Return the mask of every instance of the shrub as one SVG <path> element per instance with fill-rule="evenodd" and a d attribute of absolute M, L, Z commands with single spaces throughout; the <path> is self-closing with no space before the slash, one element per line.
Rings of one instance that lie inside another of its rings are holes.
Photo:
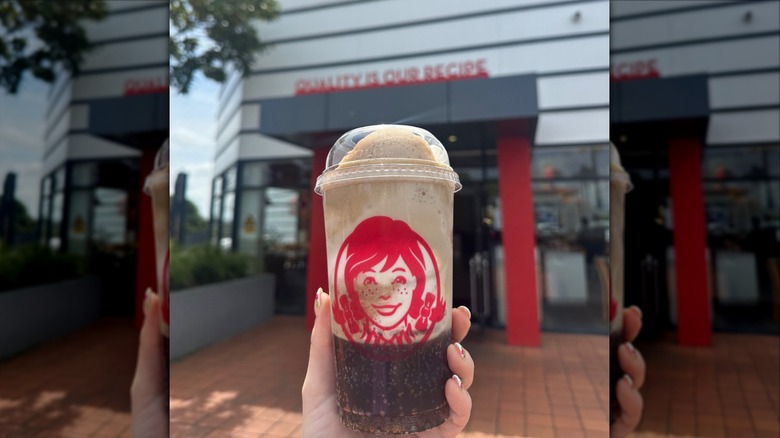
<path fill-rule="evenodd" d="M 169 269 L 169 286 L 172 291 L 249 276 L 251 259 L 248 255 L 233 253 L 226 253 L 217 248 L 210 246 L 201 246 L 184 248 L 175 245 L 171 246 L 171 255 Z"/>
<path fill-rule="evenodd" d="M 10 248 L 0 244 L 0 291 L 12 290 L 44 284 L 56 283 L 78 277 L 84 274 L 84 260 L 76 255 L 55 253 L 47 248 L 34 245 Z"/>

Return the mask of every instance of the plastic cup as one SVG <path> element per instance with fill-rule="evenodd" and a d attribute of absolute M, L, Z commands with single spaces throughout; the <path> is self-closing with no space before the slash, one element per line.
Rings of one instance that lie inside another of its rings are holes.
<path fill-rule="evenodd" d="M 167 392 L 169 377 L 169 344 L 170 334 L 169 323 L 170 319 L 169 304 L 168 270 L 169 262 L 169 199 L 170 195 L 169 186 L 169 148 L 167 139 L 156 155 L 153 171 L 147 177 L 145 183 L 145 191 L 152 199 L 152 213 L 154 225 L 155 253 L 157 289 L 161 302 L 159 320 L 163 340 L 165 361 L 164 367 L 165 387 Z"/>
<path fill-rule="evenodd" d="M 344 134 L 335 144 L 328 155 L 326 169 L 318 179 L 315 191 L 323 196 L 337 389 L 337 398 L 342 424 L 354 430 L 378 434 L 397 434 L 418 432 L 436 427 L 447 419 L 449 411 L 444 392 L 445 384 L 452 374 L 447 365 L 446 350 L 451 341 L 453 193 L 461 188 L 456 172 L 451 169 L 446 151 L 435 137 L 423 129 L 398 125 L 380 125 L 359 128 Z"/>
<path fill-rule="evenodd" d="M 624 285 L 624 235 L 625 213 L 625 196 L 632 188 L 629 176 L 622 166 L 618 152 L 614 145 L 610 145 L 610 231 L 609 235 L 610 281 L 609 321 L 610 333 L 610 424 L 615 422 L 620 413 L 620 408 L 615 394 L 616 384 L 623 374 L 619 364 L 617 353 L 618 347 L 624 342 L 623 331 Z"/>

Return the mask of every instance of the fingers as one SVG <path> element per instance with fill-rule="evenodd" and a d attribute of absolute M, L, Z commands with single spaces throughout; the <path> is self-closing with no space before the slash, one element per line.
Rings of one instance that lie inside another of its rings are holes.
<path fill-rule="evenodd" d="M 321 396 L 325 396 L 335 393 L 335 369 L 333 351 L 333 345 L 331 325 L 331 305 L 329 295 L 319 288 L 317 299 L 314 304 L 316 317 L 314 326 L 311 336 L 311 342 L 308 367 L 306 377 L 302 388 L 304 409 L 306 409 L 307 398 L 317 399 Z"/>
<path fill-rule="evenodd" d="M 461 342 L 466 336 L 471 326 L 471 314 L 469 310 L 466 306 L 461 306 L 452 310 L 452 333 L 453 339 L 457 342 Z"/>
<path fill-rule="evenodd" d="M 133 404 L 146 404 L 151 398 L 161 395 L 163 391 L 163 371 L 164 361 L 161 335 L 159 324 L 160 302 L 158 296 L 147 288 L 144 304 L 144 319 L 139 338 L 139 346 L 135 376 L 131 388 L 131 396 Z"/>
<path fill-rule="evenodd" d="M 646 365 L 644 359 L 636 348 L 629 342 L 622 344 L 618 349 L 618 357 L 620 366 L 624 373 L 629 375 L 633 381 L 633 387 L 638 390 L 642 387 L 645 379 Z"/>
<path fill-rule="evenodd" d="M 447 350 L 447 357 L 450 370 L 461 378 L 463 386 L 467 391 L 473 383 L 475 366 L 471 355 L 458 343 L 454 343 L 449 346 Z"/>
<path fill-rule="evenodd" d="M 616 389 L 616 395 L 621 408 L 621 412 L 616 422 L 611 429 L 613 438 L 621 438 L 627 436 L 637 427 L 640 421 L 643 407 L 643 400 L 641 395 L 638 390 L 634 387 L 630 377 L 624 377 L 618 381 Z"/>
<path fill-rule="evenodd" d="M 457 374 L 448 380 L 445 386 L 445 394 L 450 410 L 449 418 L 440 426 L 432 431 L 438 432 L 435 436 L 455 437 L 463 430 L 469 421 L 472 408 L 472 400 L 467 390 L 461 386 L 460 378 Z M 427 432 L 423 432 L 417 436 L 428 436 Z"/>
<path fill-rule="evenodd" d="M 642 313 L 638 306 L 632 306 L 623 310 L 623 329 L 625 341 L 630 342 L 634 340 L 641 330 L 642 324 Z"/>

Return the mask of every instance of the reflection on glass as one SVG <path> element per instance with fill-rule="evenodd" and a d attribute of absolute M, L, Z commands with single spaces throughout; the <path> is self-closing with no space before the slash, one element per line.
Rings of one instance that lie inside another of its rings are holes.
<path fill-rule="evenodd" d="M 125 190 L 104 188 L 98 188 L 94 190 L 95 202 L 93 211 L 94 219 L 94 226 L 93 239 L 99 247 L 107 248 L 124 245 L 127 241 L 126 234 L 127 226 L 126 209 L 127 195 Z"/>
<path fill-rule="evenodd" d="M 234 219 L 235 197 L 235 193 L 231 193 L 224 194 L 224 203 L 222 213 L 222 217 L 220 239 L 219 246 L 224 250 L 228 250 L 232 249 L 232 231 Z"/>

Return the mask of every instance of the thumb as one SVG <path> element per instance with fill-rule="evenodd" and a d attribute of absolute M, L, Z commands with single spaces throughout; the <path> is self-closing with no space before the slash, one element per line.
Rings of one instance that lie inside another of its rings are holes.
<path fill-rule="evenodd" d="M 304 413 L 307 409 L 307 401 L 313 404 L 309 408 L 315 408 L 322 399 L 335 393 L 335 370 L 331 324 L 331 304 L 329 295 L 320 288 L 318 292 L 318 297 L 315 303 L 316 320 L 312 331 L 308 367 L 302 390 Z"/>

